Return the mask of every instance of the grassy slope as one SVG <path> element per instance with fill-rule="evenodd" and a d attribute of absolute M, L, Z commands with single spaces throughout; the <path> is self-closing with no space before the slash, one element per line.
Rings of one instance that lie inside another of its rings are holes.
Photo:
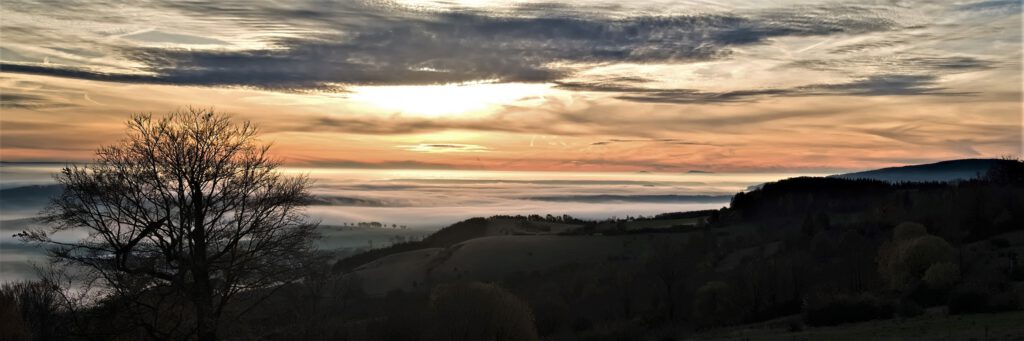
<path fill-rule="evenodd" d="M 600 264 L 613 257 L 626 257 L 636 260 L 644 259 L 653 241 L 689 238 L 687 233 L 667 234 L 637 234 L 610 236 L 589 236 L 523 235 L 493 236 L 473 239 L 446 249 L 433 248 L 399 253 L 378 259 L 357 269 L 354 273 L 362 282 L 367 293 L 379 295 L 395 289 L 411 289 L 425 282 L 434 282 L 465 278 L 481 280 L 497 280 L 511 274 L 548 269 L 568 264 Z"/>
<path fill-rule="evenodd" d="M 740 340 L 763 341 L 823 340 L 968 340 L 1024 340 L 1024 311 L 1004 313 L 992 314 L 958 315 L 950 316 L 942 314 L 929 314 L 913 318 L 875 321 L 828 327 L 811 328 L 798 332 L 789 332 L 784 325 L 780 328 L 770 329 L 766 327 L 769 323 L 743 326 L 705 333 L 691 340 Z"/>

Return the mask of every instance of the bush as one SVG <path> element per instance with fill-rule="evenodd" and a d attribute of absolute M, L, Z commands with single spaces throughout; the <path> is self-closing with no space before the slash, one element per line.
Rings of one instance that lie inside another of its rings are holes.
<path fill-rule="evenodd" d="M 926 235 L 927 231 L 925 227 L 921 224 L 913 222 L 905 222 L 900 224 L 894 228 L 893 237 L 892 239 L 895 241 L 907 241 L 919 237 Z"/>
<path fill-rule="evenodd" d="M 30 340 L 32 335 L 28 324 L 24 319 L 15 295 L 9 291 L 7 285 L 4 285 L 3 290 L 0 290 L 0 339 L 7 340 Z"/>
<path fill-rule="evenodd" d="M 1019 296 L 1013 292 L 1000 292 L 991 296 L 988 301 L 989 305 L 989 312 L 1001 312 L 1018 310 L 1021 308 Z"/>
<path fill-rule="evenodd" d="M 894 314 L 894 308 L 892 304 L 870 294 L 865 293 L 858 295 L 834 295 L 820 296 L 808 302 L 804 312 L 804 319 L 807 324 L 813 326 L 825 326 L 879 319 L 885 319 L 892 318 Z"/>
<path fill-rule="evenodd" d="M 964 287 L 953 291 L 950 295 L 948 304 L 949 314 L 955 314 L 976 313 L 987 312 L 989 293 L 985 290 L 975 287 Z"/>
<path fill-rule="evenodd" d="M 706 284 L 697 290 L 694 302 L 694 318 L 698 324 L 706 327 L 726 325 L 732 323 L 740 321 L 743 317 L 742 305 L 738 299 L 739 294 L 733 286 L 725 282 L 719 281 L 713 281 Z"/>
<path fill-rule="evenodd" d="M 949 290 L 960 278 L 960 273 L 959 266 L 950 262 L 942 262 L 934 264 L 928 268 L 924 275 L 923 279 L 930 288 L 938 290 Z"/>
<path fill-rule="evenodd" d="M 802 321 L 797 318 L 792 318 L 790 319 L 789 319 L 787 324 L 788 326 L 787 331 L 792 332 L 790 333 L 796 332 L 800 332 L 804 330 L 804 326 Z"/>
<path fill-rule="evenodd" d="M 60 294 L 55 286 L 47 282 L 35 281 L 4 283 L 0 288 L 0 340 L 49 340 L 62 339 L 58 336 L 63 333 L 63 327 L 60 304 Z"/>
<path fill-rule="evenodd" d="M 925 233 L 924 227 L 914 223 L 902 223 L 894 233 L 893 240 L 884 244 L 879 250 L 878 259 L 880 273 L 890 288 L 900 291 L 906 291 L 914 288 L 933 265 L 941 263 L 952 262 L 956 255 L 956 250 L 945 240 L 939 237 Z M 936 269 L 933 274 L 935 283 L 953 285 L 945 282 L 957 277 L 948 266 L 943 266 Z"/>
<path fill-rule="evenodd" d="M 904 317 L 913 317 L 922 315 L 924 312 L 924 308 L 920 305 L 912 300 L 905 299 L 900 301 L 896 308 L 896 312 L 899 316 Z"/>
<path fill-rule="evenodd" d="M 938 236 L 928 235 L 915 238 L 907 242 L 904 246 L 900 255 L 904 270 L 916 278 L 921 278 L 928 269 L 933 265 L 939 263 L 952 261 L 955 256 L 955 249 L 946 241 Z"/>
<path fill-rule="evenodd" d="M 974 285 L 959 288 L 953 291 L 950 295 L 948 306 L 950 314 L 990 313 L 1017 310 L 1021 308 L 1020 303 L 1020 298 L 1014 292 L 1001 292 Z"/>

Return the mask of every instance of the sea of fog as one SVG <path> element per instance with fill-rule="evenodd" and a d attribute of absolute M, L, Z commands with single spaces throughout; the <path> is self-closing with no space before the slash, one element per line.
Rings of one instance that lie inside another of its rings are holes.
<path fill-rule="evenodd" d="M 305 211 L 324 226 L 320 248 L 353 252 L 370 247 L 380 247 L 404 238 L 419 238 L 449 224 L 469 218 L 497 215 L 564 214 L 587 219 L 599 219 L 718 208 L 727 205 L 731 195 L 758 184 L 795 176 L 819 174 L 765 173 L 675 173 L 543 172 L 443 170 L 400 170 L 312 168 L 284 168 L 285 173 L 308 176 L 314 180 L 311 190 L 319 199 Z M 22 244 L 11 235 L 34 223 L 29 219 L 43 207 L 48 197 L 59 190 L 51 177 L 62 165 L 4 163 L 0 170 L 0 281 L 32 277 L 32 262 L 39 263 L 46 259 L 38 248 Z M 361 222 L 378 222 L 390 228 L 337 228 Z M 65 233 L 60 239 L 71 240 L 82 237 L 82 233 Z M 394 229 L 390 226 L 407 227 Z"/>

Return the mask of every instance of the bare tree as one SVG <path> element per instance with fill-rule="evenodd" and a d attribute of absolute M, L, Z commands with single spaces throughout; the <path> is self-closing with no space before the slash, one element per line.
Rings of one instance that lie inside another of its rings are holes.
<path fill-rule="evenodd" d="M 119 303 L 134 310 L 128 314 L 151 338 L 216 340 L 219 323 L 242 292 L 247 303 L 257 304 L 255 297 L 294 279 L 302 257 L 312 246 L 315 224 L 308 223 L 300 209 L 310 200 L 308 177 L 285 177 L 276 170 L 280 164 L 268 155 L 269 145 L 262 145 L 255 139 L 258 129 L 248 122 L 234 125 L 228 116 L 205 109 L 187 108 L 156 119 L 147 114 L 134 115 L 128 122 L 128 136 L 118 144 L 99 148 L 94 164 L 66 167 L 54 177 L 64 188 L 62 195 L 53 200 L 43 215 L 50 229 L 21 232 L 22 239 L 52 245 L 51 256 L 61 263 L 87 268 Z M 89 236 L 74 243 L 50 238 L 53 232 L 85 229 Z M 247 309 L 231 307 L 232 314 L 242 314 Z"/>

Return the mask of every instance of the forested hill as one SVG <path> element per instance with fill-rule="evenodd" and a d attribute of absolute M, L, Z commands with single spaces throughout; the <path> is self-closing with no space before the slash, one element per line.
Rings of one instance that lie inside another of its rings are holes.
<path fill-rule="evenodd" d="M 984 175 L 990 169 L 997 165 L 1014 162 L 1009 160 L 997 159 L 959 159 L 927 164 L 885 168 L 860 172 L 842 174 L 830 176 L 835 178 L 854 179 L 867 179 L 894 182 L 920 182 L 965 180 L 974 179 Z"/>
<path fill-rule="evenodd" d="M 907 182 L 895 183 L 868 179 L 852 180 L 837 178 L 793 178 L 763 185 L 761 189 L 735 195 L 729 208 L 721 210 L 719 225 L 740 222 L 754 223 L 774 233 L 792 232 L 799 227 L 804 228 L 816 217 L 829 217 L 832 226 L 839 225 L 869 234 L 883 232 L 877 231 L 880 227 L 893 226 L 905 221 L 914 221 L 929 226 L 929 230 L 949 240 L 977 240 L 1024 226 L 1024 190 L 1019 183 L 1008 183 L 983 179 L 963 181 L 953 184 L 938 182 Z"/>

